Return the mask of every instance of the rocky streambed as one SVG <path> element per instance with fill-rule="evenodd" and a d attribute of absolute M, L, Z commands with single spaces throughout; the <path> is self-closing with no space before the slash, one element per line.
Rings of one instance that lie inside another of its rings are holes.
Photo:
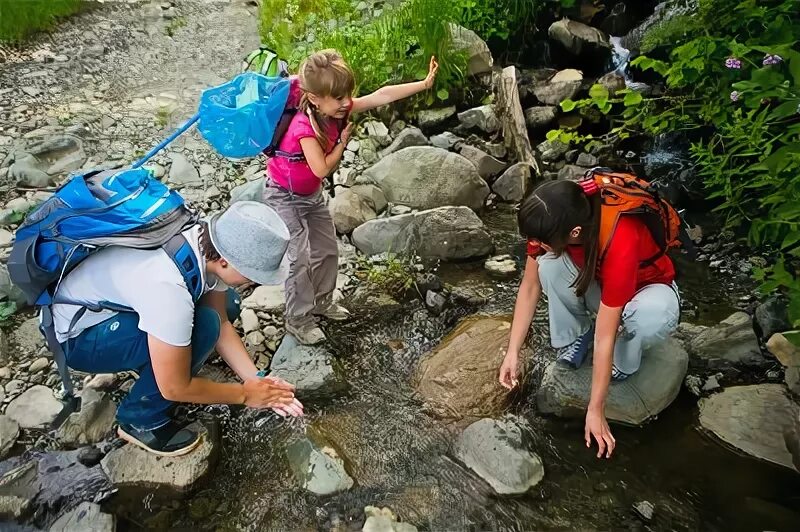
<path fill-rule="evenodd" d="M 609 34 L 578 21 L 554 22 L 547 38 L 560 64 L 518 71 L 494 65 L 488 46 L 468 30 L 458 30 L 458 42 L 469 53 L 475 91 L 496 92 L 496 103 L 473 107 L 463 105 L 363 120 L 345 155 L 329 205 L 341 240 L 337 297 L 355 313 L 352 323 L 325 328 L 330 342 L 315 348 L 299 346 L 283 334 L 283 290 L 265 286 L 245 295 L 239 327 L 257 365 L 296 383 L 308 416 L 287 423 L 270 414 L 222 406 L 183 406 L 178 414 L 206 427 L 204 444 L 185 459 L 157 459 L 112 438 L 116 403 L 134 381 L 135 374 L 76 376 L 85 406 L 57 432 L 45 428 L 58 411 L 58 379 L 30 313 L 9 281 L 4 262 L 21 217 L 71 171 L 132 162 L 194 110 L 200 89 L 235 74 L 240 56 L 258 43 L 254 2 L 129 1 L 106 4 L 67 22 L 49 38 L 6 53 L 0 72 L 0 170 L 5 208 L 0 213 L 0 302 L 5 309 L 21 308 L 3 324 L 0 345 L 0 521 L 9 529 L 395 530 L 643 529 L 797 529 L 799 518 L 798 350 L 781 334 L 789 328 L 781 300 L 754 297 L 746 274 L 763 259 L 750 256 L 699 214 L 689 213 L 703 257 L 694 263 L 677 256 L 684 306 L 683 322 L 674 341 L 650 353 L 642 373 L 612 390 L 608 409 L 620 447 L 612 461 L 599 461 L 583 446 L 581 412 L 588 389 L 588 367 L 570 374 L 554 367 L 543 308 L 532 331 L 522 389 L 508 395 L 496 382 L 525 248 L 515 226 L 514 207 L 538 179 L 574 178 L 595 164 L 630 164 L 671 182 L 686 177 L 685 159 L 671 148 L 583 151 L 543 139 L 544 128 L 570 120 L 556 108 L 562 99 L 577 96 L 604 72 L 571 68 L 612 53 Z M 264 162 L 221 160 L 192 132 L 148 165 L 204 213 L 233 201 L 260 197 Z M 216 380 L 233 378 L 218 359 L 202 370 Z"/>

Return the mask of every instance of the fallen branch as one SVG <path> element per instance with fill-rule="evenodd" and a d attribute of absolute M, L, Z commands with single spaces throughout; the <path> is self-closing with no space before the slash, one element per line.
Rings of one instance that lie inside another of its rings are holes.
<path fill-rule="evenodd" d="M 504 68 L 501 73 L 495 75 L 496 105 L 496 113 L 501 121 L 505 145 L 516 155 L 518 162 L 530 165 L 536 179 L 541 178 L 541 172 L 529 139 L 524 115 L 520 101 L 515 67 L 511 66 Z"/>

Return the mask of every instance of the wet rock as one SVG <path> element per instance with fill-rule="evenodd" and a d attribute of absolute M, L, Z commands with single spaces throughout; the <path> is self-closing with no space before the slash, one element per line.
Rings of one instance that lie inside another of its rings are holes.
<path fill-rule="evenodd" d="M 263 285 L 256 287 L 252 294 L 242 301 L 242 307 L 264 312 L 282 312 L 285 305 L 284 285 Z"/>
<path fill-rule="evenodd" d="M 168 180 L 172 184 L 179 186 L 192 185 L 197 186 L 202 185 L 202 179 L 197 169 L 183 154 L 177 153 L 173 153 L 169 155 L 172 162 L 170 167 Z"/>
<path fill-rule="evenodd" d="M 537 106 L 529 108 L 524 111 L 525 120 L 526 124 L 529 128 L 536 129 L 547 127 L 555 120 L 557 113 L 557 107 L 553 106 Z"/>
<path fill-rule="evenodd" d="M 364 124 L 364 129 L 369 138 L 373 140 L 377 145 L 383 147 L 387 146 L 393 141 L 386 125 L 382 122 L 372 120 L 374 121 L 369 121 Z"/>
<path fill-rule="evenodd" d="M 413 127 L 407 127 L 400 132 L 391 144 L 380 153 L 381 158 L 388 156 L 390 154 L 405 148 L 415 146 L 426 146 L 430 144 L 427 138 L 420 129 Z"/>
<path fill-rule="evenodd" d="M 476 418 L 500 414 L 508 403 L 508 392 L 498 384 L 497 372 L 502 362 L 511 322 L 506 318 L 492 317 L 472 317 L 464 320 L 445 338 L 437 348 L 422 360 L 415 378 L 415 384 L 420 395 L 437 416 L 446 419 Z"/>
<path fill-rule="evenodd" d="M 36 513 L 52 512 L 54 509 L 75 507 L 83 502 L 101 503 L 115 491 L 100 466 L 87 467 L 77 461 L 77 451 L 43 453 L 36 451 L 30 451 L 20 456 L 8 459 L 0 464 L 0 515 L 12 513 L 19 516 L 29 511 Z"/>
<path fill-rule="evenodd" d="M 492 240 L 479 217 L 471 210 L 466 207 L 442 207 L 414 213 L 372 220 L 356 228 L 352 235 L 353 243 L 364 254 L 370 256 L 390 252 L 394 253 L 411 252 L 425 258 L 436 258 L 448 260 L 486 256 L 493 248 Z"/>
<path fill-rule="evenodd" d="M 537 99 L 543 104 L 552 106 L 556 106 L 568 99 L 573 99 L 578 93 L 581 87 L 583 80 L 583 76 L 580 71 L 573 69 L 566 69 L 559 72 L 546 82 L 535 86 L 533 92 Z"/>
<path fill-rule="evenodd" d="M 230 193 L 230 204 L 240 201 L 262 201 L 265 185 L 265 181 L 264 177 L 259 177 L 255 179 L 232 189 Z"/>
<path fill-rule="evenodd" d="M 53 422 L 62 409 L 62 403 L 54 397 L 52 390 L 45 386 L 37 385 L 28 389 L 10 403 L 6 411 L 6 415 L 18 423 L 23 428 L 44 428 Z"/>
<path fill-rule="evenodd" d="M 335 360 L 331 353 L 325 348 L 320 346 L 310 346 L 299 344 L 292 335 L 286 334 L 272 360 L 270 367 L 272 376 L 278 377 L 295 385 L 297 391 L 307 396 L 312 394 L 321 395 L 334 393 L 342 389 L 342 381 L 339 377 Z"/>
<path fill-rule="evenodd" d="M 102 469 L 115 486 L 126 485 L 136 485 L 165 486 L 181 491 L 188 491 L 202 478 L 206 475 L 215 461 L 220 447 L 207 431 L 201 436 L 202 440 L 198 447 L 186 455 L 177 457 L 159 457 L 134 445 L 127 444 L 108 453 L 101 461 Z"/>
<path fill-rule="evenodd" d="M 617 92 L 626 88 L 625 77 L 616 72 L 609 72 L 600 78 L 597 82 L 599 84 L 606 88 L 611 96 L 614 96 Z"/>
<path fill-rule="evenodd" d="M 500 121 L 496 115 L 494 105 L 488 104 L 458 113 L 458 119 L 463 127 L 467 129 L 475 128 L 487 133 L 492 133 L 497 132 L 500 128 Z"/>
<path fill-rule="evenodd" d="M 504 201 L 510 203 L 515 203 L 519 202 L 524 198 L 531 180 L 531 169 L 530 165 L 523 163 L 516 163 L 505 171 L 492 185 L 493 192 Z"/>
<path fill-rule="evenodd" d="M 101 463 L 104 453 L 100 449 L 94 446 L 84 447 L 78 451 L 77 460 L 79 462 L 87 467 L 92 467 Z"/>
<path fill-rule="evenodd" d="M 641 501 L 633 504 L 633 509 L 637 516 L 646 522 L 652 521 L 654 514 L 655 510 L 655 506 L 651 502 L 647 501 Z"/>
<path fill-rule="evenodd" d="M 100 442 L 111 430 L 115 419 L 116 405 L 106 394 L 90 388 L 81 391 L 81 410 L 71 414 L 57 432 L 57 437 L 64 443 L 70 445 L 82 445 Z"/>
<path fill-rule="evenodd" d="M 511 255 L 506 254 L 490 258 L 484 264 L 484 268 L 492 275 L 502 278 L 509 278 L 515 276 L 517 272 L 517 267 L 516 262 Z"/>
<path fill-rule="evenodd" d="M 365 200 L 372 210 L 379 214 L 383 212 L 388 206 L 385 196 L 381 189 L 374 185 L 368 184 L 366 185 L 355 185 L 351 187 L 352 192 L 360 196 Z"/>
<path fill-rule="evenodd" d="M 408 206 L 417 209 L 431 209 L 447 205 L 465 205 L 475 210 L 482 207 L 490 189 L 470 161 L 459 155 L 434 147 L 409 147 L 389 155 L 373 166 L 367 169 L 356 182 L 363 184 L 376 184 L 383 192 L 387 201 Z"/>
<path fill-rule="evenodd" d="M 678 394 L 687 372 L 688 364 L 688 355 L 676 340 L 670 339 L 646 350 L 639 371 L 624 381 L 610 386 L 605 411 L 607 419 L 633 425 L 640 425 L 657 415 L 669 405 Z M 588 404 L 591 381 L 592 366 L 587 363 L 577 370 L 568 369 L 553 361 L 547 367 L 537 394 L 537 405 L 542 412 L 567 417 L 583 417 Z"/>
<path fill-rule="evenodd" d="M 470 30 L 455 24 L 449 24 L 450 31 L 454 49 L 466 52 L 468 60 L 467 71 L 469 75 L 476 75 L 491 72 L 493 65 L 493 59 L 488 46 L 477 34 Z"/>
<path fill-rule="evenodd" d="M 507 168 L 507 164 L 495 158 L 481 150 L 473 146 L 467 144 L 463 144 L 458 152 L 473 164 L 477 170 L 480 177 L 485 180 L 489 181 Z"/>
<path fill-rule="evenodd" d="M 319 438 L 303 438 L 288 446 L 287 453 L 291 468 L 303 488 L 318 495 L 328 495 L 350 489 L 354 484 L 353 479 L 348 475 L 343 461 L 332 447 Z"/>
<path fill-rule="evenodd" d="M 795 470 L 790 451 L 786 447 L 784 433 L 791 430 L 800 412 L 800 407 L 788 396 L 782 384 L 760 384 L 756 385 L 732 387 L 699 402 L 700 411 L 699 420 L 702 427 L 710 431 L 727 444 L 756 457 Z"/>
<path fill-rule="evenodd" d="M 425 301 L 426 307 L 430 310 L 433 315 L 437 316 L 441 314 L 447 304 L 447 298 L 443 295 L 441 293 L 430 290 L 425 294 Z"/>
<path fill-rule="evenodd" d="M 402 310 L 402 305 L 389 294 L 381 291 L 376 291 L 373 287 L 366 285 L 360 285 L 350 297 L 349 306 L 369 312 L 374 316 L 384 318 L 389 318 Z"/>
<path fill-rule="evenodd" d="M 435 128 L 441 125 L 456 114 L 456 106 L 450 106 L 442 108 L 420 110 L 417 115 L 417 122 L 420 128 L 425 129 L 430 129 Z"/>
<path fill-rule="evenodd" d="M 731 366 L 759 366 L 765 362 L 749 315 L 741 311 L 732 315 L 718 325 L 705 330 L 689 342 L 689 351 L 692 356 L 692 364 L 704 368 L 708 368 L 713 370 L 724 369 Z"/>
<path fill-rule="evenodd" d="M 361 532 L 417 532 L 417 528 L 407 523 L 401 523 L 397 521 L 397 516 L 388 508 L 380 508 L 368 506 L 364 510 L 366 520 Z"/>
<path fill-rule="evenodd" d="M 430 140 L 432 145 L 439 148 L 446 150 L 450 150 L 458 146 L 464 139 L 450 132 L 445 132 L 440 134 L 432 136 Z"/>
<path fill-rule="evenodd" d="M 328 207 L 330 211 L 337 233 L 342 234 L 350 234 L 353 230 L 367 221 L 375 219 L 377 215 L 375 211 L 369 203 L 366 198 L 353 192 L 351 188 L 338 191 L 336 195 L 330 202 Z"/>
<path fill-rule="evenodd" d="M 755 311 L 755 316 L 756 322 L 763 338 L 769 338 L 775 333 L 783 332 L 788 330 L 792 327 L 788 317 L 788 310 L 785 302 L 778 298 L 772 297 L 757 307 Z"/>
<path fill-rule="evenodd" d="M 544 471 L 541 459 L 533 452 L 527 449 L 523 442 L 523 430 L 531 431 L 520 421 L 510 416 L 500 420 L 482 419 L 468 426 L 457 440 L 455 446 L 455 454 L 460 460 L 488 483 L 499 494 L 517 494 L 524 493 L 544 479 Z"/>
<path fill-rule="evenodd" d="M 422 293 L 426 293 L 430 290 L 436 292 L 441 291 L 443 287 L 443 284 L 440 278 L 436 275 L 432 273 L 415 274 L 415 283 L 418 290 Z"/>
<path fill-rule="evenodd" d="M 597 29 L 582 23 L 574 21 L 564 18 L 552 24 L 548 30 L 548 34 L 551 39 L 561 44 L 567 51 L 576 56 L 580 56 L 586 53 L 602 49 L 606 50 L 610 52 L 611 46 L 608 35 Z"/>
<path fill-rule="evenodd" d="M 92 502 L 83 502 L 75 508 L 61 515 L 50 527 L 50 532 L 113 532 L 116 528 L 116 521 L 113 515 L 102 512 L 100 505 Z"/>
<path fill-rule="evenodd" d="M 20 428 L 17 422 L 8 416 L 0 414 L 0 459 L 3 459 L 13 446 L 20 432 Z"/>

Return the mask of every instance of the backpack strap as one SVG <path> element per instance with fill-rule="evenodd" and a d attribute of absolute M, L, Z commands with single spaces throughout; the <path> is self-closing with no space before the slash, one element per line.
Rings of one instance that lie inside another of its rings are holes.
<path fill-rule="evenodd" d="M 162 248 L 169 257 L 175 264 L 183 278 L 195 304 L 202 297 L 203 293 L 202 271 L 196 255 L 191 246 L 181 232 L 171 238 Z"/>

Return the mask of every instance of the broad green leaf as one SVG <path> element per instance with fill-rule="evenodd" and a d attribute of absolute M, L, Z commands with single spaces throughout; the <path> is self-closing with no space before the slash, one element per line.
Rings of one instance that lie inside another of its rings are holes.
<path fill-rule="evenodd" d="M 441 90 L 437 91 L 437 96 L 440 100 L 444 101 L 448 99 L 449 97 L 449 91 L 445 89 L 439 89 Z"/>
<path fill-rule="evenodd" d="M 564 112 L 569 112 L 575 109 L 577 105 L 577 102 L 570 99 L 566 99 L 559 104 Z"/>
<path fill-rule="evenodd" d="M 556 129 L 557 130 L 551 130 L 546 133 L 546 140 L 553 142 L 554 141 L 558 139 L 561 133 L 560 131 Z"/>
<path fill-rule="evenodd" d="M 623 100 L 623 104 L 627 107 L 635 106 L 640 104 L 643 100 L 641 93 L 633 91 L 626 94 Z"/>
<path fill-rule="evenodd" d="M 607 101 L 609 97 L 609 93 L 606 87 L 600 84 L 593 84 L 589 91 L 589 96 L 594 100 L 602 100 Z"/>

